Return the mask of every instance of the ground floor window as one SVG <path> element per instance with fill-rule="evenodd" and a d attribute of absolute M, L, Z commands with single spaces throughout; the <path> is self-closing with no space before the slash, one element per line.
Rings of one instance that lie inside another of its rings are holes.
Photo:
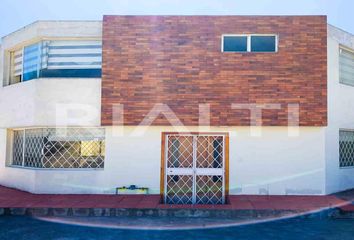
<path fill-rule="evenodd" d="M 105 148 L 105 130 L 102 128 L 36 128 L 34 129 L 28 129 L 14 130 L 12 135 L 13 141 L 13 147 L 11 166 L 17 166 L 35 168 L 104 168 Z"/>
<path fill-rule="evenodd" d="M 339 137 L 339 161 L 340 167 L 354 167 L 354 130 L 340 130 Z"/>

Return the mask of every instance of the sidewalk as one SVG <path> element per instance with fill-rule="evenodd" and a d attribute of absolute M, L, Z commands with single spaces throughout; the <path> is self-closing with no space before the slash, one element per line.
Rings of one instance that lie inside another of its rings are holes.
<path fill-rule="evenodd" d="M 160 195 L 94 195 L 82 194 L 78 195 L 68 194 L 33 194 L 18 190 L 0 186 L 0 208 L 7 209 L 19 208 L 28 209 L 28 208 L 35 209 L 41 208 L 56 209 L 64 208 L 87 209 L 134 209 L 138 210 L 149 209 L 159 210 L 166 209 L 219 210 L 256 210 L 279 211 L 288 211 L 305 212 L 331 208 L 337 208 L 346 211 L 354 212 L 354 189 L 349 191 L 339 193 L 334 195 L 322 196 L 271 196 L 249 195 L 235 195 L 229 196 L 229 203 L 224 205 L 172 205 L 160 204 Z"/>

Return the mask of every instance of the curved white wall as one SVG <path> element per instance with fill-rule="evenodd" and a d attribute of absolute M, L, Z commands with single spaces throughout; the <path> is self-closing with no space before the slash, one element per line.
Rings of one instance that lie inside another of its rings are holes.
<path fill-rule="evenodd" d="M 9 51 L 45 39 L 102 39 L 102 21 L 37 21 L 14 32 L 2 38 L 0 48 L 0 144 L 0 184 L 33 192 L 43 191 L 52 192 L 73 192 L 76 188 L 70 188 L 61 180 L 71 177 L 76 181 L 81 181 L 90 187 L 96 186 L 95 179 L 92 175 L 92 171 L 77 173 L 77 171 L 59 171 L 57 176 L 55 171 L 43 171 L 6 167 L 6 152 L 10 151 L 6 136 L 7 129 L 11 128 L 59 126 L 100 126 L 101 96 L 101 79 L 79 78 L 59 78 L 37 79 L 13 85 L 1 87 L 8 84 L 9 66 Z M 85 191 L 80 188 L 79 192 Z"/>
<path fill-rule="evenodd" d="M 18 30 L 2 38 L 0 50 L 0 82 L 7 87 L 0 87 L 0 128 L 8 128 L 46 126 L 100 126 L 101 96 L 101 79 L 79 78 L 49 78 L 37 79 L 8 86 L 9 74 L 9 51 L 45 39 L 102 39 L 102 21 L 37 21 Z"/>
<path fill-rule="evenodd" d="M 101 79 L 79 78 L 49 78 L 47 79 L 37 79 L 0 88 L 0 110 L 1 114 L 0 121 L 0 128 L 6 128 L 30 127 L 41 126 L 100 126 L 101 96 Z"/>

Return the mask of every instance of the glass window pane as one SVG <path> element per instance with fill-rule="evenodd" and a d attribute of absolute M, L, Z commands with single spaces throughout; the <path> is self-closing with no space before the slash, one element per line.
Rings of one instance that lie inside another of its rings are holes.
<path fill-rule="evenodd" d="M 14 130 L 13 147 L 13 154 L 12 165 L 36 168 L 104 168 L 105 148 L 105 130 L 101 128 L 37 128 L 35 129 L 18 130 Z"/>
<path fill-rule="evenodd" d="M 48 69 L 52 70 L 61 69 L 67 70 L 76 69 L 101 69 L 102 61 L 102 41 L 77 41 L 50 41 L 48 48 Z"/>
<path fill-rule="evenodd" d="M 97 78 L 101 77 L 102 55 L 102 41 L 86 40 L 78 40 L 68 41 L 59 40 L 57 41 L 48 41 L 46 47 L 47 56 L 46 63 L 42 65 L 42 69 L 39 76 L 48 78 L 55 77 L 61 77 L 65 78 L 69 77 L 78 78 L 82 77 L 85 78 Z"/>
<path fill-rule="evenodd" d="M 83 157 L 92 157 L 99 156 L 101 153 L 101 142 L 99 141 L 81 141 L 81 147 L 80 145 L 81 155 Z"/>
<path fill-rule="evenodd" d="M 21 82 L 22 78 L 22 54 L 22 49 L 18 50 L 17 50 L 10 53 L 10 84 L 13 84 Z"/>
<path fill-rule="evenodd" d="M 38 73 L 40 61 L 40 45 L 41 44 L 37 43 L 36 44 L 30 45 L 24 48 L 23 61 L 23 81 L 25 81 L 33 79 L 38 77 Z"/>
<path fill-rule="evenodd" d="M 274 36 L 251 36 L 251 51 L 254 52 L 275 52 L 276 50 L 276 37 Z"/>
<path fill-rule="evenodd" d="M 102 70 L 100 69 L 51 69 L 45 68 L 47 69 L 42 69 L 40 72 L 40 77 L 47 78 L 100 78 L 102 74 L 101 75 Z"/>
<path fill-rule="evenodd" d="M 340 83 L 342 83 L 348 85 L 354 86 L 354 53 L 346 50 L 344 49 L 340 49 L 339 61 L 340 77 Z"/>
<path fill-rule="evenodd" d="M 245 36 L 224 36 L 223 43 L 223 51 L 226 52 L 247 52 L 247 37 Z"/>
<path fill-rule="evenodd" d="M 350 131 L 340 130 L 339 137 L 339 159 L 340 167 L 353 167 L 354 165 L 354 131 Z"/>

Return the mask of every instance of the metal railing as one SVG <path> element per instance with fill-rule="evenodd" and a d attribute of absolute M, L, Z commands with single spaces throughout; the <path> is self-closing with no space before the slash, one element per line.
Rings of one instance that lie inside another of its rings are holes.
<path fill-rule="evenodd" d="M 340 130 L 339 135 L 339 161 L 340 167 L 344 168 L 347 167 L 354 167 L 354 131 L 350 130 Z"/>
<path fill-rule="evenodd" d="M 52 169 L 61 168 L 104 168 L 105 148 L 105 130 L 102 128 L 36 128 L 34 129 L 13 130 L 13 152 L 11 165 L 16 166 L 32 168 L 48 168 Z"/>

